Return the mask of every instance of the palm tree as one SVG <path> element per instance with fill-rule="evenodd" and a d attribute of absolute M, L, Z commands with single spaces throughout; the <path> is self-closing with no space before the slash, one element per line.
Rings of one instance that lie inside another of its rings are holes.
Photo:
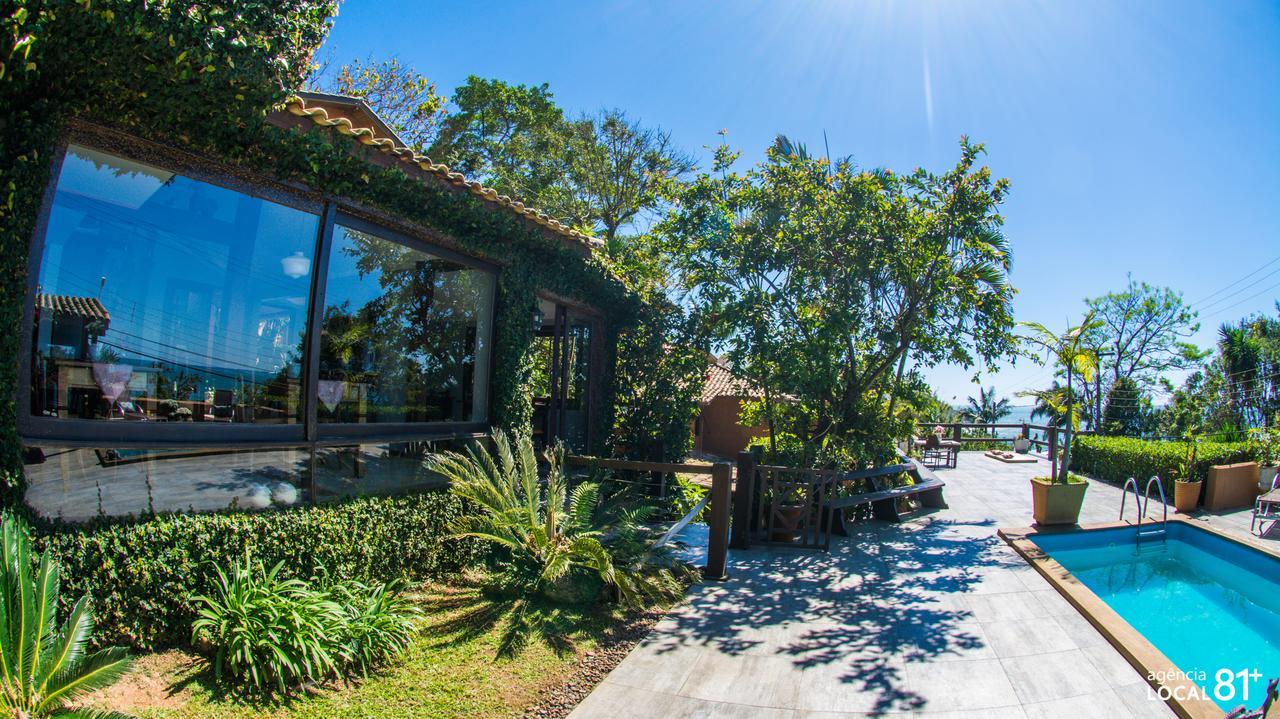
<path fill-rule="evenodd" d="M 75 603 L 66 622 L 59 628 L 55 619 L 59 602 L 59 569 L 48 553 L 33 558 L 25 525 L 19 520 L 6 515 L 0 535 L 3 544 L 0 571 L 0 678 L 4 686 L 0 694 L 0 715 L 11 717 L 81 716 L 126 717 L 122 714 L 68 710 L 65 706 L 90 692 L 108 686 L 126 672 L 131 662 L 124 648 L 114 647 L 87 654 L 86 649 L 95 624 L 87 595 Z"/>
<path fill-rule="evenodd" d="M 997 400 L 995 387 L 993 385 L 989 390 L 979 387 L 980 393 L 977 399 L 971 396 L 967 398 L 969 404 L 964 414 L 979 423 L 993 425 L 1013 412 L 1008 398 L 1001 398 Z M 991 436 L 995 436 L 995 427 L 990 428 Z"/>
<path fill-rule="evenodd" d="M 1030 334 L 1020 336 L 1020 339 L 1043 351 L 1066 372 L 1066 386 L 1043 390 L 1018 393 L 1022 396 L 1031 396 L 1043 401 L 1052 411 L 1060 413 L 1065 419 L 1066 434 L 1060 460 L 1051 464 L 1051 480 L 1059 480 L 1063 483 L 1067 483 L 1072 441 L 1072 433 L 1078 429 L 1080 421 L 1079 405 L 1075 401 L 1073 378 L 1078 374 L 1083 382 L 1091 382 L 1098 367 L 1098 359 L 1096 353 L 1086 345 L 1087 337 L 1091 331 L 1101 326 L 1101 322 L 1094 320 L 1092 311 L 1078 326 L 1070 327 L 1062 334 L 1055 333 L 1042 324 L 1031 322 L 1020 322 L 1019 325 L 1030 330 Z"/>

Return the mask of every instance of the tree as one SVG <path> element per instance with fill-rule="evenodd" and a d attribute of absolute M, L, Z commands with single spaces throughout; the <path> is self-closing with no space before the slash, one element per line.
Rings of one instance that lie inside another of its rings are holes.
<path fill-rule="evenodd" d="M 1097 356 L 1088 344 L 1089 335 L 1102 324 L 1089 313 L 1079 326 L 1070 327 L 1061 334 L 1057 334 L 1042 324 L 1031 322 L 1020 322 L 1019 325 L 1029 330 L 1029 334 L 1021 335 L 1022 341 L 1045 354 L 1066 372 L 1066 386 L 1057 391 L 1045 390 L 1020 393 L 1025 396 L 1037 397 L 1066 419 L 1065 426 L 1065 439 L 1059 462 L 1052 465 L 1051 479 L 1067 483 L 1073 435 L 1080 423 L 1079 404 L 1075 400 L 1073 384 L 1074 377 L 1078 375 L 1083 383 L 1090 382 L 1097 371 Z"/>
<path fill-rule="evenodd" d="M 1122 376 L 1114 381 L 1108 391 L 1100 427 L 1103 434 L 1122 436 L 1138 436 L 1144 431 L 1146 424 L 1146 408 L 1150 402 L 1132 377 Z"/>
<path fill-rule="evenodd" d="M 442 123 L 439 135 L 427 152 L 433 159 L 510 196 L 578 226 L 584 219 L 570 216 L 571 204 L 567 203 L 563 184 L 567 175 L 563 150 L 569 143 L 564 113 L 555 103 L 548 85 L 514 85 L 498 80 L 470 76 L 452 95 L 453 110 Z"/>
<path fill-rule="evenodd" d="M 963 141 L 958 165 L 939 176 L 921 169 L 904 176 L 884 170 L 861 170 L 846 158 L 833 164 L 773 145 L 763 162 L 742 174 L 729 171 L 738 155 L 725 146 L 717 149 L 714 166 L 680 189 L 670 215 L 656 228 L 685 299 L 706 323 L 712 337 L 726 347 L 734 367 L 764 390 L 767 404 L 787 394 L 813 418 L 809 426 L 792 428 L 812 441 L 837 442 L 868 462 L 888 452 L 894 430 L 884 400 L 895 370 L 906 352 L 921 367 L 947 361 L 965 365 L 991 361 L 1012 351 L 1011 288 L 1006 280 L 1011 258 L 998 210 L 1008 186 L 976 163 L 983 147 Z"/>
<path fill-rule="evenodd" d="M 657 208 L 672 191 L 672 184 L 694 168 L 693 159 L 675 146 L 669 133 L 657 127 L 645 127 L 621 110 L 604 110 L 595 117 L 584 117 L 573 125 L 572 135 L 576 138 L 566 161 L 574 189 L 573 200 L 582 206 L 575 214 L 588 219 L 597 225 L 606 242 L 613 243 L 620 229 L 633 221 L 643 210 Z"/>
<path fill-rule="evenodd" d="M 363 61 L 355 60 L 343 66 L 330 79 L 319 74 L 312 82 L 327 92 L 361 99 L 392 129 L 407 146 L 423 153 L 434 140 L 445 115 L 446 98 L 438 94 L 435 85 L 409 65 L 403 64 L 395 57 L 383 60 L 376 60 L 370 57 Z"/>
<path fill-rule="evenodd" d="M 1140 386 L 1153 383 L 1166 371 L 1191 367 L 1205 356 L 1195 346 L 1185 341 L 1199 330 L 1195 311 L 1185 304 L 1180 293 L 1171 289 L 1135 282 L 1130 276 L 1125 290 L 1086 300 L 1086 304 L 1099 325 L 1089 336 L 1101 361 L 1100 372 L 1107 376 L 1106 385 L 1110 385 L 1122 378 L 1131 378 Z"/>
<path fill-rule="evenodd" d="M 965 414 L 974 421 L 985 424 L 994 424 L 1011 413 L 1010 403 L 1007 398 L 1001 398 L 997 400 L 995 387 L 993 385 L 989 390 L 979 387 L 980 392 L 978 399 L 971 396 L 967 398 L 969 405 Z M 996 436 L 995 429 L 991 428 L 991 436 Z"/>
<path fill-rule="evenodd" d="M 1065 426 L 1066 420 L 1065 412 L 1062 407 L 1065 403 L 1051 401 L 1047 398 L 1065 397 L 1066 388 L 1058 379 L 1054 379 L 1050 387 L 1034 394 L 1035 403 L 1030 414 L 1031 419 L 1045 418 L 1050 426 L 1061 428 Z M 1072 398 L 1072 403 L 1080 403 L 1084 406 L 1084 399 L 1078 392 Z"/>

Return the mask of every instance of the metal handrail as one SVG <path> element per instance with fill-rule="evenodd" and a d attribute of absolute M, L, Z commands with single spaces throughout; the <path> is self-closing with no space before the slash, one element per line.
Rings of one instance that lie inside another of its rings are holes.
<path fill-rule="evenodd" d="M 1144 512 L 1142 504 L 1142 497 L 1138 485 L 1135 478 L 1129 477 L 1125 483 L 1122 495 L 1122 500 L 1119 517 L 1121 521 L 1124 519 L 1124 510 L 1127 499 L 1129 487 L 1132 486 L 1136 504 L 1139 511 L 1138 526 L 1140 528 Z"/>
<path fill-rule="evenodd" d="M 1164 531 L 1164 528 L 1167 524 L 1168 505 L 1162 482 L 1158 476 L 1152 476 L 1148 482 L 1144 493 L 1145 499 L 1143 505 L 1142 513 L 1145 517 L 1150 498 L 1150 491 L 1153 484 L 1157 487 L 1161 501 L 1162 512 L 1161 531 Z"/>

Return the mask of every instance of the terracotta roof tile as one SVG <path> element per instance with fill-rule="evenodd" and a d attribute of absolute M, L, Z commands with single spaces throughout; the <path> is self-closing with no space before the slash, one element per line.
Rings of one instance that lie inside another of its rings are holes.
<path fill-rule="evenodd" d="M 38 293 L 35 305 L 41 310 L 50 312 L 56 316 L 72 316 L 91 320 L 95 319 L 110 322 L 110 315 L 98 298 L 57 295 L 53 295 Z"/>
<path fill-rule="evenodd" d="M 466 188 L 473 194 L 487 201 L 503 207 L 565 238 L 582 244 L 592 249 L 604 246 L 602 240 L 573 229 L 549 217 L 544 213 L 509 197 L 451 170 L 445 165 L 432 162 L 429 158 L 399 144 L 393 139 L 376 136 L 372 128 L 355 127 L 347 117 L 330 118 L 324 107 L 308 107 L 303 97 L 293 96 L 286 100 L 285 107 L 289 113 L 308 119 L 317 126 L 332 128 L 340 133 L 354 137 L 363 144 L 393 155 L 402 161 L 414 165 L 455 185 Z"/>
<path fill-rule="evenodd" d="M 706 405 L 719 396 L 729 396 L 743 398 L 758 398 L 763 396 L 762 392 L 747 380 L 735 376 L 730 369 L 713 359 L 709 364 L 701 395 L 701 403 Z"/>

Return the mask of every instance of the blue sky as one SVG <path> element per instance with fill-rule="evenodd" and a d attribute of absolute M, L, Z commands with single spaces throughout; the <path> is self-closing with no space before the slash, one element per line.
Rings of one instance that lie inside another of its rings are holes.
<path fill-rule="evenodd" d="M 1123 287 L 1130 271 L 1136 279 L 1173 287 L 1204 308 L 1200 343 L 1211 343 L 1219 323 L 1271 308 L 1280 291 L 1280 254 L 1280 4 L 1272 2 L 1123 2 L 1004 0 L 933 2 L 853 2 L 848 0 L 741 2 L 626 0 L 594 2 L 483 3 L 346 0 L 322 55 L 336 61 L 395 54 L 430 77 L 447 94 L 470 73 L 520 83 L 549 83 L 559 103 L 573 113 L 614 106 L 671 131 L 679 144 L 705 158 L 720 129 L 754 163 L 777 132 L 821 148 L 825 129 L 833 156 L 852 155 L 861 165 L 942 170 L 955 163 L 961 134 L 987 144 L 989 166 L 1012 181 L 1005 229 L 1013 245 L 1017 317 L 1063 327 L 1081 315 L 1081 298 Z M 1046 384 L 1051 373 L 1025 361 L 983 377 L 1003 394 Z M 944 400 L 976 393 L 968 370 L 938 367 L 927 373 Z"/>

